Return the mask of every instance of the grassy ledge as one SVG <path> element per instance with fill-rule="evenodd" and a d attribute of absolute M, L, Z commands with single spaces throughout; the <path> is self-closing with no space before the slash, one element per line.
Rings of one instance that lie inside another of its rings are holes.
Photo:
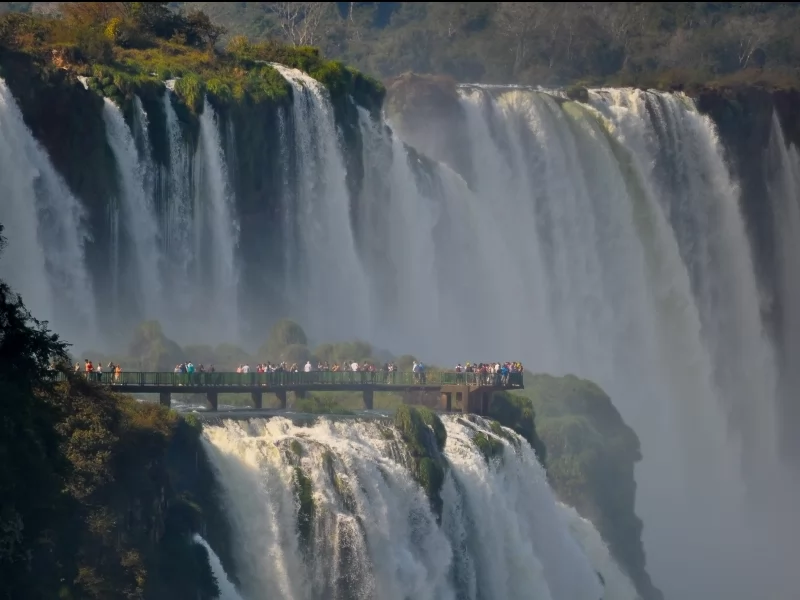
<path fill-rule="evenodd" d="M 10 13 L 0 17 L 0 68 L 11 55 L 25 55 L 41 70 L 65 70 L 76 76 L 86 77 L 89 88 L 121 105 L 138 95 L 148 97 L 163 94 L 165 80 L 176 79 L 175 93 L 195 113 L 201 112 L 204 94 L 213 105 L 249 104 L 284 104 L 291 100 L 291 88 L 276 70 L 266 63 L 277 62 L 304 71 L 325 85 L 334 101 L 350 97 L 371 111 L 379 110 L 386 90 L 379 82 L 337 61 L 324 59 L 317 48 L 287 46 L 270 41 L 254 44 L 241 36 L 233 38 L 224 51 L 216 48 L 215 43 L 224 30 L 213 25 L 204 13 L 175 14 L 163 3 L 73 3 L 62 8 L 64 15 L 58 18 L 43 15 Z"/>

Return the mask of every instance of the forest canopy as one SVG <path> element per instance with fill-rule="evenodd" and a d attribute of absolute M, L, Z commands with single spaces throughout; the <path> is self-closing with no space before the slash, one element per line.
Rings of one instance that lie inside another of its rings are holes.
<path fill-rule="evenodd" d="M 369 2 L 309 3 L 182 3 L 184 10 L 201 5 L 215 22 L 254 39 L 275 38 L 291 43 L 308 43 L 320 46 L 325 53 L 385 79 L 406 71 L 449 75 L 461 81 L 543 84 L 594 83 L 629 83 L 657 79 L 693 82 L 724 77 L 796 82 L 800 60 L 800 39 L 795 34 L 800 24 L 800 4 L 795 2 L 475 2 Z"/>
<path fill-rule="evenodd" d="M 800 39 L 794 34 L 800 25 L 800 2 L 470 2 L 362 2 L 44 3 L 27 3 L 0 3 L 0 13 L 13 12 L 50 16 L 63 15 L 67 31 L 55 36 L 55 42 L 89 48 L 94 60 L 105 60 L 110 46 L 142 47 L 160 39 L 205 48 L 227 44 L 238 35 L 240 40 L 320 47 L 324 54 L 385 79 L 407 71 L 448 75 L 460 81 L 554 85 L 634 85 L 664 87 L 710 83 L 761 83 L 773 87 L 797 87 L 800 66 Z M 14 34 L 18 43 L 35 41 L 42 33 L 40 19 L 28 22 L 32 30 Z M 0 45 L 9 29 L 0 22 Z M 23 17 L 15 17 L 11 22 L 18 26 Z"/>

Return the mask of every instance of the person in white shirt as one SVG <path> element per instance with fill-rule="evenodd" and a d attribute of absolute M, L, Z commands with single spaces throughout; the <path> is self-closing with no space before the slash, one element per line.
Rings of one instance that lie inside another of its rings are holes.
<path fill-rule="evenodd" d="M 244 373 L 248 373 L 250 372 L 250 368 L 248 364 L 244 364 L 243 366 L 242 364 L 242 368 L 241 372 Z"/>
<path fill-rule="evenodd" d="M 357 361 L 353 361 L 351 364 L 351 370 L 354 372 L 358 372 L 359 370 L 359 364 Z"/>
<path fill-rule="evenodd" d="M 304 368 L 304 372 L 309 373 L 310 373 L 312 369 L 312 364 L 311 366 L 310 360 L 308 360 L 305 365 Z"/>

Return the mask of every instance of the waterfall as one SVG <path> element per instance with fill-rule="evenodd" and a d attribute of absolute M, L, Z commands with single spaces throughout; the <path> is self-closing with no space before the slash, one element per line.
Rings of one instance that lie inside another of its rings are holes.
<path fill-rule="evenodd" d="M 190 196 L 190 161 L 178 118 L 172 103 L 173 92 L 166 90 L 162 99 L 166 120 L 166 131 L 169 148 L 169 173 L 166 184 L 168 201 L 162 210 L 164 252 L 168 259 L 168 279 L 171 299 L 182 314 L 188 312 L 196 290 L 191 283 L 194 279 L 192 275 L 191 266 L 194 258 L 192 228 L 192 204 Z"/>
<path fill-rule="evenodd" d="M 790 454 L 796 457 L 800 456 L 800 448 L 794 427 L 800 422 L 795 392 L 800 384 L 800 374 L 793 366 L 800 354 L 800 279 L 796 275 L 800 270 L 800 185 L 800 154 L 796 146 L 787 142 L 777 115 L 773 113 L 771 134 L 767 151 L 768 185 L 776 233 L 775 238 L 778 271 L 777 294 L 782 312 L 780 323 L 780 338 L 785 365 L 783 370 L 784 376 L 783 408 L 784 436 Z"/>
<path fill-rule="evenodd" d="M 371 272 L 372 297 L 376 298 L 374 344 L 392 344 L 394 348 L 418 352 L 433 353 L 436 341 L 430 337 L 419 338 L 418 331 L 434 331 L 439 312 L 437 277 L 435 266 L 434 226 L 438 219 L 437 206 L 419 192 L 410 158 L 402 142 L 381 121 L 373 121 L 366 110 L 359 107 L 359 123 L 362 140 L 362 159 L 368 168 L 365 173 L 362 197 L 358 207 L 360 221 L 361 253 L 365 261 L 373 260 Z M 391 326 L 396 323 L 415 323 L 404 332 Z"/>
<path fill-rule="evenodd" d="M 329 94 L 323 85 L 299 70 L 272 64 L 293 87 L 293 114 L 289 128 L 295 151 L 296 173 L 294 206 L 290 207 L 299 237 L 299 251 L 304 272 L 289 274 L 298 280 L 292 286 L 302 291 L 301 296 L 292 300 L 301 307 L 298 317 L 322 339 L 349 339 L 360 335 L 369 338 L 370 324 L 368 289 L 362 265 L 357 252 L 351 220 L 351 208 L 341 147 Z"/>
<path fill-rule="evenodd" d="M 774 353 L 760 322 L 760 301 L 750 251 L 738 205 L 738 190 L 727 170 L 713 126 L 684 96 L 625 90 L 592 90 L 589 104 L 575 103 L 541 91 L 464 85 L 460 90 L 468 147 L 450 148 L 470 158 L 469 188 L 454 199 L 439 197 L 443 212 L 436 230 L 436 258 L 439 263 L 439 338 L 464 340 L 436 353 L 451 362 L 481 355 L 523 356 L 529 370 L 579 374 L 598 382 L 611 395 L 626 421 L 640 434 L 644 459 L 637 469 L 637 512 L 645 519 L 644 539 L 649 569 L 669 598 L 751 597 L 770 580 L 768 574 L 789 548 L 785 545 L 741 544 L 740 539 L 761 539 L 766 523 L 753 523 L 752 513 L 764 513 L 773 489 L 783 489 L 775 444 L 776 368 Z M 443 270 L 471 272 L 473 289 L 454 302 L 442 301 Z M 492 320 L 485 329 L 469 315 L 513 315 Z M 757 571 L 731 575 L 745 565 L 758 565 Z M 461 333 L 447 329 L 451 323 L 468 322 Z M 470 351 L 470 356 L 457 355 L 451 350 Z"/>
<path fill-rule="evenodd" d="M 203 286 L 206 297 L 194 299 L 205 307 L 202 313 L 205 317 L 213 335 L 223 339 L 239 331 L 238 308 L 238 274 L 236 249 L 238 244 L 238 229 L 225 159 L 220 137 L 220 124 L 213 108 L 206 97 L 200 119 L 200 138 L 194 164 L 194 256 L 196 261 L 195 270 Z"/>
<path fill-rule="evenodd" d="M 224 495 L 225 506 L 235 537 L 235 560 L 243 598 L 254 600 L 265 598 L 310 599 L 314 598 L 461 599 L 531 597 L 558 600 L 633 600 L 634 596 L 605 594 L 595 568 L 563 518 L 530 446 L 508 429 L 498 437 L 483 420 L 444 417 L 448 437 L 443 454 L 450 467 L 441 493 L 445 500 L 440 526 L 427 498 L 409 471 L 410 457 L 398 430 L 382 421 L 320 420 L 309 426 L 298 426 L 286 419 L 231 421 L 204 426 L 203 441 Z M 472 439 L 476 435 L 489 436 L 502 444 L 502 455 L 488 462 Z"/>
<path fill-rule="evenodd" d="M 621 570 L 612 557 L 606 545 L 599 534 L 590 521 L 581 517 L 575 509 L 559 502 L 558 504 L 562 517 L 568 525 L 572 533 L 579 542 L 591 561 L 595 569 L 602 579 L 605 589 L 604 598 L 611 598 L 637 600 L 638 598 L 635 588 L 630 580 Z"/>
<path fill-rule="evenodd" d="M 760 317 L 760 300 L 751 253 L 739 207 L 739 192 L 724 163 L 721 149 L 713 123 L 695 110 L 691 100 L 681 95 L 611 90 L 597 93 L 595 106 L 609 106 L 612 120 L 619 126 L 621 140 L 631 140 L 632 153 L 641 163 L 657 164 L 653 179 L 660 203 L 669 217 L 690 276 L 703 328 L 704 341 L 712 358 L 715 383 L 733 428 L 741 438 L 749 478 L 759 477 L 772 458 L 777 422 L 774 405 L 763 406 L 752 402 L 757 397 L 775 398 L 777 378 L 774 352 L 764 333 Z M 647 139 L 637 136 L 635 122 L 645 122 Z M 603 93 L 612 96 L 611 102 L 603 102 Z M 632 120 L 625 112 L 633 113 Z"/>
<path fill-rule="evenodd" d="M 36 318 L 50 321 L 52 328 L 76 343 L 93 343 L 96 338 L 95 321 L 96 314 L 91 282 L 85 261 L 84 246 L 87 236 L 84 226 L 84 210 L 53 167 L 45 151 L 34 139 L 6 83 L 0 78 L 0 218 L 8 244 L 0 260 L 0 275 L 23 299 Z"/>
<path fill-rule="evenodd" d="M 163 314 L 158 231 L 152 197 L 145 186 L 146 180 L 146 172 L 140 161 L 134 138 L 119 108 L 110 99 L 105 98 L 103 111 L 108 143 L 115 156 L 119 178 L 122 224 L 133 247 L 133 265 L 117 264 L 111 267 L 127 274 L 132 267 L 139 284 L 133 288 L 140 292 L 139 304 L 143 308 L 144 318 L 156 318 Z"/>
<path fill-rule="evenodd" d="M 234 585 L 230 581 L 223 567 L 219 558 L 206 541 L 199 535 L 194 535 L 194 541 L 204 547 L 208 553 L 212 572 L 217 581 L 220 592 L 218 600 L 242 600 Z"/>
<path fill-rule="evenodd" d="M 761 313 L 769 313 L 755 274 L 735 173 L 730 172 L 713 124 L 685 95 L 626 89 L 591 89 L 585 102 L 570 101 L 564 94 L 514 87 L 467 85 L 458 88 L 458 115 L 429 128 L 442 133 L 429 157 L 417 152 L 410 132 L 330 94 L 319 82 L 295 69 L 273 65 L 291 86 L 292 102 L 259 121 L 266 131 L 236 131 L 239 106 L 214 109 L 207 98 L 199 116 L 180 106 L 169 81 L 163 99 L 163 125 L 134 98 L 132 130 L 109 100 L 103 107 L 109 145 L 117 161 L 120 198 L 92 208 L 72 195 L 32 136 L 5 84 L 0 83 L 0 215 L 9 239 L 0 270 L 34 311 L 75 344 L 89 340 L 95 309 L 87 268 L 110 257 L 116 268 L 92 276 L 135 279 L 144 305 L 180 343 L 241 342 L 243 329 L 259 331 L 259 323 L 240 323 L 239 307 L 261 307 L 265 322 L 287 316 L 297 319 L 315 342 L 362 338 L 397 355 L 408 352 L 434 364 L 519 358 L 528 370 L 575 374 L 600 383 L 641 439 L 643 458 L 637 468 L 637 512 L 643 519 L 648 569 L 669 598 L 749 599 L 794 583 L 788 557 L 797 556 L 798 522 L 792 511 L 800 495 L 778 458 L 778 427 L 795 447 L 797 370 L 793 358 L 800 350 L 800 288 L 796 277 L 800 217 L 800 157 L 774 117 L 764 161 L 775 233 L 779 330 L 772 341 L 763 330 Z M 486 517 L 506 537 L 477 544 L 469 514 L 509 477 L 472 465 L 469 425 L 448 421 L 450 470 L 441 493 L 448 498 L 440 527 L 403 467 L 386 458 L 371 426 L 340 423 L 314 426 L 318 444 L 279 422 L 228 423 L 206 431 L 210 450 L 230 486 L 234 478 L 254 494 L 231 499 L 243 543 L 244 597 L 345 597 L 348 585 L 365 597 L 385 588 L 388 597 L 513 597 L 522 581 L 546 598 L 593 595 L 602 554 L 579 521 L 569 520 L 585 551 L 540 516 L 559 514 L 544 485 L 525 491 L 519 480 L 502 493 L 537 498 L 538 514 L 504 500 L 505 513 Z M 303 468 L 328 516 L 314 524 L 320 559 L 306 577 L 307 552 L 291 532 L 296 515 L 294 466 Z M 342 475 L 360 482 L 346 506 L 320 467 L 330 450 Z M 95 255 L 84 258 L 86 210 L 106 212 L 91 227 L 111 226 L 110 247 L 89 247 Z M 246 144 L 271 134 L 258 187 L 242 180 L 252 171 Z M 265 235 L 278 234 L 280 255 L 264 256 L 248 250 L 248 234 L 263 224 Z M 296 466 L 277 448 L 294 435 L 305 450 Z M 263 270 L 271 285 L 239 285 L 268 260 Z M 169 155 L 149 149 L 162 125 Z M 261 218 L 240 243 L 238 223 Z M 263 198 L 237 198 L 235 190 L 264 190 Z M 256 528 L 249 516 L 262 505 L 270 508 Z M 397 521 L 367 504 L 404 514 Z M 271 298 L 251 297 L 268 286 Z M 273 289 L 283 308 L 271 306 Z M 506 516 L 517 515 L 513 532 Z"/>

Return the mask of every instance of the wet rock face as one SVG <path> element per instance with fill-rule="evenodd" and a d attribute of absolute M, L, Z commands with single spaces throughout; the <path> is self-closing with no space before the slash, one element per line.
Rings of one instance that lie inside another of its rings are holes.
<path fill-rule="evenodd" d="M 646 600 L 662 600 L 663 595 L 653 584 L 647 572 L 641 534 L 643 525 L 635 510 L 636 486 L 633 467 L 642 458 L 638 436 L 624 421 L 608 396 L 593 382 L 572 376 L 529 375 L 525 379 L 524 396 L 531 402 L 535 417 L 537 435 L 547 450 L 546 468 L 551 485 L 562 501 L 576 508 L 579 514 L 592 521 L 607 543 L 614 557 L 630 576 L 642 598 Z"/>
<path fill-rule="evenodd" d="M 471 168 L 469 156 L 464 150 L 468 147 L 464 126 L 465 114 L 459 98 L 456 81 L 446 76 L 424 75 L 405 73 L 388 82 L 385 110 L 393 126 L 397 128 L 404 140 L 417 150 L 434 159 L 443 162 L 467 178 Z"/>
<path fill-rule="evenodd" d="M 727 89 L 703 89 L 691 94 L 695 99 L 698 109 L 709 116 L 717 126 L 721 140 L 726 150 L 729 166 L 741 189 L 741 206 L 753 251 L 760 286 L 773 301 L 765 305 L 763 319 L 778 338 L 782 329 L 782 310 L 776 290 L 781 286 L 775 246 L 775 209 L 772 205 L 768 187 L 771 176 L 766 153 L 772 131 L 773 114 L 778 117 L 787 142 L 800 146 L 800 90 L 771 90 L 755 87 L 740 87 Z"/>

